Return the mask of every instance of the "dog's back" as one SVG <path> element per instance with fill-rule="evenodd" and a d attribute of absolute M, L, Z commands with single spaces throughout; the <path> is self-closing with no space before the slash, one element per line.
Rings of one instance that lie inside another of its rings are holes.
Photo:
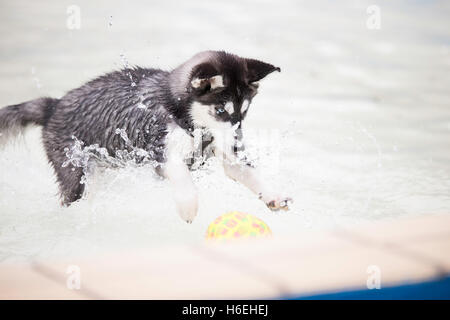
<path fill-rule="evenodd" d="M 166 95 L 164 87 L 168 73 L 160 70 L 135 68 L 110 73 L 91 81 L 82 86 L 67 93 L 59 102 L 44 129 L 44 142 L 50 146 L 63 150 L 73 141 L 66 141 L 74 137 L 82 141 L 87 145 L 96 144 L 107 149 L 112 156 L 116 151 L 125 149 L 131 145 L 151 152 L 157 151 L 151 149 L 162 136 L 166 128 L 168 115 L 163 106 L 169 102 L 170 96 Z M 117 128 L 124 129 L 127 133 L 130 145 L 126 144 L 125 140 L 115 133 Z"/>
<path fill-rule="evenodd" d="M 81 141 L 85 145 L 97 144 L 99 148 L 105 148 L 110 156 L 115 156 L 117 151 L 128 150 L 132 148 L 139 148 L 145 150 L 147 156 L 159 163 L 164 162 L 164 139 L 167 132 L 167 123 L 172 120 L 164 105 L 172 102 L 166 85 L 168 72 L 155 69 L 131 68 L 106 74 L 91 81 L 76 89 L 70 91 L 60 99 L 42 98 L 17 105 L 5 107 L 0 110 L 0 131 L 4 140 L 18 133 L 29 124 L 41 125 L 44 129 L 42 133 L 44 146 L 50 162 L 55 170 L 60 187 L 63 203 L 69 204 L 82 196 L 84 189 L 84 185 L 79 183 L 86 168 L 72 163 L 67 163 L 67 156 L 68 148 L 73 145 L 75 140 Z M 117 133 L 117 128 L 125 133 L 126 137 Z"/>

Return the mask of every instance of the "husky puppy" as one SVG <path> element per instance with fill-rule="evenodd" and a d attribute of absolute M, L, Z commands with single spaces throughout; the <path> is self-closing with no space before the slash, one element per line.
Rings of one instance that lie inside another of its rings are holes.
<path fill-rule="evenodd" d="M 138 148 L 145 151 L 156 165 L 157 172 L 168 179 L 173 189 L 179 214 L 187 222 L 191 223 L 197 214 L 198 198 L 185 157 L 192 151 L 196 129 L 207 131 L 209 138 L 203 145 L 211 148 L 216 156 L 221 156 L 226 174 L 231 178 L 244 184 L 256 194 L 272 210 L 287 209 L 290 198 L 280 196 L 258 178 L 253 167 L 236 155 L 243 149 L 241 126 L 258 88 L 257 82 L 269 74 L 280 69 L 270 64 L 253 59 L 244 58 L 221 51 L 206 51 L 200 53 L 170 72 L 157 69 L 133 67 L 103 75 L 68 93 L 60 99 L 45 97 L 0 109 L 0 140 L 4 140 L 11 136 L 19 133 L 29 124 L 42 126 L 43 143 L 50 163 L 54 169 L 59 186 L 62 203 L 68 205 L 82 197 L 85 187 L 82 181 L 85 171 L 83 167 L 67 160 L 68 152 L 76 140 L 87 146 L 95 144 L 105 149 L 110 156 L 115 157 L 118 151 Z M 116 134 L 117 129 L 126 130 L 126 141 Z"/>

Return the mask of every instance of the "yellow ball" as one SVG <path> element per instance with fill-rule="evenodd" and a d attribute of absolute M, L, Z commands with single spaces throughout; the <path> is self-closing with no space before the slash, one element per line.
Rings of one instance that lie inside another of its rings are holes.
<path fill-rule="evenodd" d="M 225 240 L 261 237 L 273 235 L 267 224 L 260 219 L 252 215 L 235 211 L 233 211 L 218 217 L 209 226 L 206 235 L 206 240 Z"/>

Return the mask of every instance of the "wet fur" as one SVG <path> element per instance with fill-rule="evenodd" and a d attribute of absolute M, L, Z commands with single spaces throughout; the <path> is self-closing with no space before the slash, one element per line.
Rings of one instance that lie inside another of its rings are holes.
<path fill-rule="evenodd" d="M 251 84 L 271 72 L 280 69 L 257 60 L 241 58 L 224 52 L 208 51 L 198 54 L 171 72 L 161 70 L 136 67 L 108 73 L 93 80 L 76 89 L 70 91 L 60 99 L 42 98 L 0 109 L 0 139 L 6 140 L 31 124 L 42 126 L 43 143 L 49 160 L 55 171 L 63 203 L 67 205 L 81 198 L 85 185 L 81 183 L 84 168 L 70 164 L 63 166 L 67 159 L 67 149 L 74 145 L 74 137 L 87 145 L 97 144 L 108 151 L 109 155 L 114 157 L 117 151 L 136 147 L 144 150 L 162 167 L 167 162 L 166 153 L 167 135 L 170 127 L 177 127 L 190 135 L 196 125 L 191 113 L 191 107 L 194 102 L 206 105 L 219 105 L 225 101 L 233 101 L 236 108 L 242 105 L 243 100 L 255 94 Z M 191 83 L 193 79 L 208 79 L 219 74 L 226 75 L 224 88 L 214 88 L 199 80 L 200 87 L 193 87 Z M 232 120 L 231 114 L 228 119 L 211 114 L 217 122 L 232 123 L 241 122 L 243 115 L 237 112 Z M 116 133 L 116 129 L 124 129 L 130 141 L 129 145 Z"/>

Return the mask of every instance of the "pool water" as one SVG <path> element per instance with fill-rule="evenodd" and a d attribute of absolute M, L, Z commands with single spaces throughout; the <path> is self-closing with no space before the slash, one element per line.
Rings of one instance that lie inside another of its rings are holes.
<path fill-rule="evenodd" d="M 226 178 L 218 163 L 213 161 L 205 169 L 193 173 L 200 195 L 199 215 L 190 226 L 178 217 L 167 182 L 156 180 L 150 168 L 130 166 L 117 170 L 107 170 L 93 178 L 87 198 L 67 208 L 60 208 L 54 176 L 41 146 L 40 128 L 31 128 L 26 135 L 0 150 L 0 262 L 6 262 L 84 254 L 94 255 L 109 250 L 203 242 L 208 225 L 220 214 L 236 210 L 254 214 L 267 223 L 275 236 L 298 234 L 304 231 L 354 225 L 373 221 L 436 213 L 450 213 L 450 36 L 450 5 L 444 1 L 396 2 L 380 1 L 381 29 L 373 30 L 366 26 L 368 1 L 331 2 L 323 0 L 312 3 L 295 1 L 261 2 L 257 7 L 249 1 L 229 1 L 210 4 L 199 0 L 184 3 L 139 1 L 131 7 L 125 0 L 118 3 L 77 1 L 81 14 L 80 29 L 67 29 L 67 5 L 48 1 L 33 3 L 20 1 L 3 1 L 0 5 L 0 107 L 48 95 L 56 97 L 103 73 L 123 67 L 125 63 L 171 69 L 202 49 L 221 49 L 241 55 L 260 59 L 281 67 L 282 72 L 270 75 L 260 84 L 260 92 L 251 105 L 245 125 L 250 143 L 258 154 L 266 181 L 295 200 L 289 212 L 273 213 L 245 188 Z"/>

